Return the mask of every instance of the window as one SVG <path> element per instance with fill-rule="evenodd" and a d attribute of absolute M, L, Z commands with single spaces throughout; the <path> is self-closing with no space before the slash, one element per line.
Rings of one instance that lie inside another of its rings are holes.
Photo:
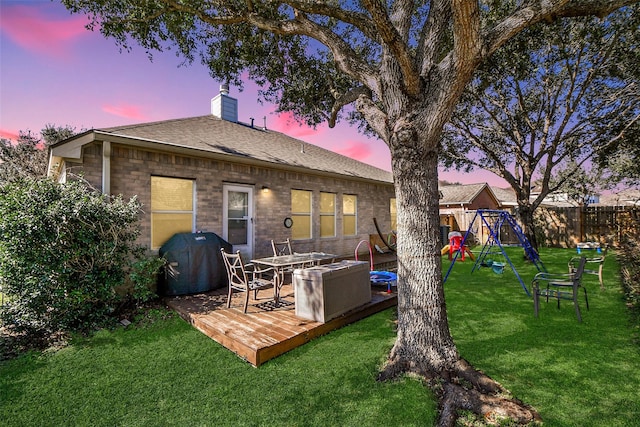
<path fill-rule="evenodd" d="M 331 193 L 320 192 L 320 237 L 334 237 L 336 233 L 335 221 L 336 217 L 335 211 L 336 205 L 336 194 Z"/>
<path fill-rule="evenodd" d="M 152 249 L 156 249 L 160 247 L 170 238 L 176 233 L 187 232 L 192 232 L 194 228 L 194 197 L 195 185 L 193 180 L 159 177 L 151 176 L 151 245 Z"/>
<path fill-rule="evenodd" d="M 390 201 L 390 209 L 391 229 L 393 230 L 397 230 L 397 211 L 396 198 L 391 198 Z"/>
<path fill-rule="evenodd" d="M 236 191 L 228 190 L 226 196 L 227 209 L 226 216 L 227 234 L 226 232 L 227 241 L 233 245 L 246 245 L 248 242 L 249 211 L 249 191 Z"/>
<path fill-rule="evenodd" d="M 357 231 L 357 195 L 349 195 L 345 194 L 343 197 L 343 235 L 348 236 L 356 235 Z"/>
<path fill-rule="evenodd" d="M 296 240 L 307 239 L 311 239 L 311 208 L 312 192 L 304 190 L 291 190 L 291 215 L 293 223 L 291 230 L 292 235 L 292 239 Z"/>

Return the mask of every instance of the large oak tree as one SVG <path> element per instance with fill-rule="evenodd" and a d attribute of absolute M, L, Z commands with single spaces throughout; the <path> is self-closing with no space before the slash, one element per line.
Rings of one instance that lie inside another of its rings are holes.
<path fill-rule="evenodd" d="M 559 190 L 569 194 L 591 194 L 597 188 L 584 171 L 591 169 L 592 160 L 621 158 L 636 142 L 632 131 L 640 121 L 640 96 L 638 64 L 640 60 L 640 8 L 635 5 L 617 11 L 603 19 L 588 16 L 572 19 L 558 19 L 550 23 L 540 23 L 523 31 L 480 66 L 472 80 L 467 86 L 450 122 L 444 127 L 442 159 L 447 166 L 467 169 L 482 168 L 504 178 L 516 194 L 519 215 L 529 240 L 537 248 L 534 226 L 534 211 L 549 194 Z"/>
<path fill-rule="evenodd" d="M 463 90 L 480 64 L 516 35 L 538 22 L 552 22 L 558 18 L 588 15 L 604 16 L 634 0 L 582 0 L 514 1 L 510 4 L 469 0 L 395 1 L 365 0 L 360 1 L 152 0 L 61 0 L 73 12 L 87 13 L 91 18 L 90 28 L 99 28 L 104 35 L 113 38 L 126 49 L 133 40 L 150 52 L 175 47 L 188 60 L 200 58 L 215 78 L 240 86 L 245 76 L 263 85 L 262 97 L 310 124 L 327 121 L 331 127 L 340 119 L 355 121 L 384 141 L 390 148 L 398 211 L 398 336 L 380 378 L 390 378 L 408 371 L 435 380 L 442 400 L 440 423 L 448 426 L 455 421 L 457 407 L 511 417 L 521 423 L 536 418 L 535 412 L 515 400 L 501 397 L 502 386 L 469 366 L 459 354 L 450 333 L 446 313 L 439 248 L 438 181 L 438 159 L 443 125 L 449 120 Z"/>

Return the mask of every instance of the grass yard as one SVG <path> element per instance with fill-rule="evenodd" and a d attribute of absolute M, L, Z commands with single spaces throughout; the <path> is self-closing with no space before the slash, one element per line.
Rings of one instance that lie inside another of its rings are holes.
<path fill-rule="evenodd" d="M 638 426 L 640 422 L 640 349 L 634 340 L 618 277 L 618 268 L 614 255 L 609 255 L 605 263 L 605 291 L 600 290 L 597 276 L 585 275 L 582 279 L 588 290 L 590 310 L 586 310 L 583 296 L 579 299 L 584 321 L 578 324 L 571 301 L 562 300 L 560 311 L 556 307 L 556 301 L 542 302 L 538 319 L 534 318 L 532 298 L 527 297 L 516 277 L 507 265 L 504 274 L 499 275 L 486 268 L 470 273 L 473 264 L 467 261 L 455 266 L 445 286 L 446 297 L 451 331 L 461 354 L 475 366 L 499 381 L 520 399 L 534 406 L 548 426 Z M 539 254 L 549 272 L 565 272 L 568 259 L 575 255 L 575 250 L 542 249 Z M 508 248 L 508 252 L 520 275 L 528 286 L 537 271 L 534 266 L 522 263 L 522 249 Z"/>
<path fill-rule="evenodd" d="M 0 363 L 0 426 L 47 426 L 70 425 L 112 426 L 218 426 L 222 425 L 351 426 L 431 426 L 437 417 L 434 397 L 418 380 L 409 378 L 393 383 L 376 383 L 375 376 L 394 340 L 394 310 L 388 310 L 326 335 L 255 369 L 178 318 L 158 319 L 149 325 L 101 332 L 90 338 L 74 340 L 71 345 L 57 352 L 29 355 Z M 614 256 L 609 256 L 605 265 L 605 291 L 600 291 L 596 276 L 585 276 L 591 309 L 587 311 L 583 304 L 583 323 L 578 323 L 570 301 L 563 301 L 559 311 L 554 302 L 542 303 L 539 319 L 533 317 L 533 303 L 508 267 L 501 276 L 485 268 L 470 274 L 472 262 L 457 263 L 444 287 L 452 334 L 463 357 L 499 381 L 517 397 L 537 408 L 547 426 L 637 426 L 640 418 L 640 349 L 634 341 L 618 280 Z M 549 271 L 565 272 L 567 259 L 576 253 L 570 250 L 542 249 L 541 257 Z M 508 248 L 527 286 L 537 270 L 523 262 L 521 249 Z M 443 269 L 450 264 L 444 257 Z"/>

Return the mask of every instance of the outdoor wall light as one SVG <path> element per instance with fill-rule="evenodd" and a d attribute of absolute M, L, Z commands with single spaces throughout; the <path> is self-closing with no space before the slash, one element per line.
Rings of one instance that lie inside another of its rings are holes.
<path fill-rule="evenodd" d="M 270 190 L 271 189 L 267 186 L 262 186 L 262 188 L 261 188 L 263 193 L 268 193 Z"/>

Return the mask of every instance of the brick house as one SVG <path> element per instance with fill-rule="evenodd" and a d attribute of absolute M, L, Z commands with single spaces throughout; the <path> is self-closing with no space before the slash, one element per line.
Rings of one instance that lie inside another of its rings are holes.
<path fill-rule="evenodd" d="M 137 196 L 143 206 L 140 243 L 155 251 L 176 232 L 212 231 L 230 242 L 248 258 L 272 255 L 270 241 L 291 238 L 295 251 L 322 251 L 343 255 L 352 254 L 359 241 L 375 233 L 374 216 L 383 230 L 391 230 L 391 206 L 394 196 L 392 175 L 388 172 L 277 132 L 237 121 L 237 100 L 228 95 L 225 87 L 211 102 L 212 115 L 90 130 L 53 145 L 50 150 L 50 174 L 62 182 L 73 175 L 81 175 L 93 186 L 106 194 L 121 194 L 126 197 Z"/>

